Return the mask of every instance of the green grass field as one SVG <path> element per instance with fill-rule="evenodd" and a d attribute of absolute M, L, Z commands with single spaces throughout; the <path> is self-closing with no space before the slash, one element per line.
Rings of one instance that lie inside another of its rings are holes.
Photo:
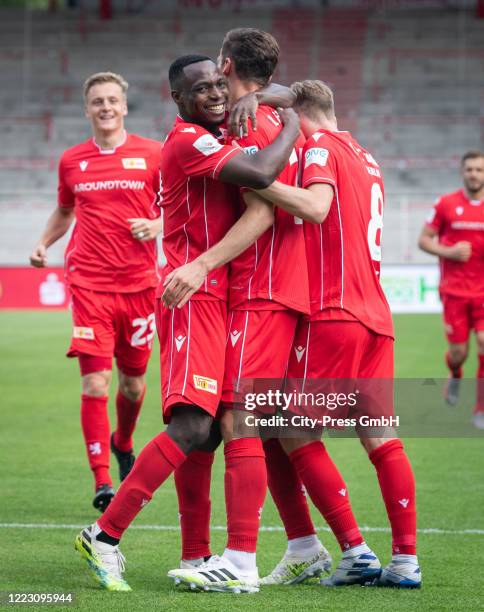
<path fill-rule="evenodd" d="M 255 595 L 204 594 L 175 590 L 165 573 L 179 562 L 176 494 L 171 480 L 162 487 L 125 536 L 122 547 L 128 563 L 126 576 L 134 592 L 111 594 L 98 589 L 72 546 L 77 529 L 97 518 L 91 506 L 92 484 L 81 436 L 78 413 L 79 379 L 77 363 L 63 357 L 71 330 L 68 313 L 0 313 L 1 456 L 2 460 L 0 519 L 0 591 L 74 592 L 76 610 L 301 610 L 484 610 L 484 583 L 481 565 L 484 559 L 484 439 L 410 439 L 405 442 L 417 477 L 419 528 L 419 554 L 424 580 L 422 591 L 412 592 L 356 587 L 330 590 L 314 585 L 290 587 L 267 587 Z M 397 316 L 397 374 L 401 377 L 446 377 L 443 359 L 444 343 L 439 316 Z M 356 516 L 363 527 L 382 528 L 388 527 L 374 472 L 357 441 L 350 439 L 331 439 L 326 443 L 347 481 Z M 149 372 L 149 389 L 136 436 L 138 449 L 161 429 L 157 357 L 152 360 Z M 225 517 L 223 497 L 223 462 L 219 456 L 215 467 L 213 485 L 213 552 L 223 551 Z M 268 572 L 279 559 L 286 546 L 282 531 L 262 531 L 259 542 L 258 564 L 262 575 Z M 390 558 L 390 533 L 369 529 L 366 540 L 385 564 Z M 271 500 L 266 500 L 262 523 L 264 527 L 281 526 Z M 323 528 L 319 534 L 336 559 L 340 558 L 334 537 Z M 473 377 L 476 365 L 474 356 L 466 367 L 466 376 Z M 315 523 L 322 527 L 324 521 L 314 512 Z M 142 529 L 148 525 L 165 526 L 165 529 Z M 457 408 L 471 413 L 471 406 Z M 432 533 L 429 529 L 445 530 Z"/>

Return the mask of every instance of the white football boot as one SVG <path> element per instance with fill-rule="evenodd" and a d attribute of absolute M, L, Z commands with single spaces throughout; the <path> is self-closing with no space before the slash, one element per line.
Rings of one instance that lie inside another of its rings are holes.
<path fill-rule="evenodd" d="M 97 583 L 102 587 L 110 591 L 131 591 L 130 587 L 123 577 L 123 573 L 125 568 L 125 559 L 117 545 L 113 546 L 97 540 L 95 534 L 98 530 L 94 524 L 82 530 L 77 536 L 75 540 L 75 548 L 86 562 L 91 573 Z"/>
<path fill-rule="evenodd" d="M 422 578 L 420 568 L 418 562 L 417 557 L 413 555 L 395 555 L 390 564 L 383 568 L 381 575 L 375 582 L 375 586 L 380 586 L 412 589 L 413 588 L 420 588 L 422 583 Z"/>
<path fill-rule="evenodd" d="M 363 585 L 370 584 L 381 575 L 381 565 L 379 560 L 375 553 L 365 544 L 361 544 L 344 553 L 342 558 L 335 571 L 331 576 L 320 581 L 320 585 L 334 587 L 358 584 Z"/>
<path fill-rule="evenodd" d="M 330 554 L 323 545 L 319 552 L 310 556 L 298 555 L 286 553 L 270 574 L 262 578 L 259 583 L 261 585 L 290 585 L 299 584 L 310 578 L 319 576 L 324 572 L 329 573 L 331 569 L 332 559 Z"/>
<path fill-rule="evenodd" d="M 451 374 L 447 380 L 444 392 L 444 397 L 447 404 L 451 406 L 455 406 L 458 402 L 461 380 L 460 378 L 455 378 Z"/>
<path fill-rule="evenodd" d="M 484 430 L 484 412 L 480 411 L 482 412 L 477 412 L 473 414 L 472 421 L 473 426 L 478 429 Z"/>
<path fill-rule="evenodd" d="M 175 585 L 184 584 L 188 586 L 192 590 L 238 593 L 255 593 L 259 591 L 258 583 L 259 577 L 257 569 L 251 572 L 242 572 L 229 560 L 223 557 L 213 555 L 209 560 L 196 567 L 185 569 L 178 569 L 170 570 L 167 575 L 174 581 Z"/>

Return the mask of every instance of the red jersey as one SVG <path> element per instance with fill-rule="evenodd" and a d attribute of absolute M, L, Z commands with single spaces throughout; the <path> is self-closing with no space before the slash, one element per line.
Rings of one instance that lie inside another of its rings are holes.
<path fill-rule="evenodd" d="M 161 165 L 161 171 L 163 179 L 163 198 L 161 204 L 164 210 L 163 248 L 167 261 L 162 273 L 163 277 L 176 268 L 193 260 L 222 239 L 236 219 L 235 205 L 237 196 L 237 188 L 216 180 L 225 164 L 235 155 L 241 154 L 240 150 L 223 143 L 201 126 L 185 122 L 178 116 L 175 123 L 164 144 Z M 207 274 L 204 284 L 191 299 L 227 299 L 228 281 L 228 266 L 223 266 Z M 157 295 L 161 295 L 164 289 L 161 283 Z"/>
<path fill-rule="evenodd" d="M 131 237 L 129 218 L 157 218 L 160 214 L 158 199 L 160 188 L 160 173 L 159 168 L 162 144 L 155 141 L 130 134 L 125 136 L 125 141 L 113 150 L 101 150 L 92 138 L 65 151 L 60 160 L 58 188 L 58 205 L 63 208 L 74 208 L 76 221 L 73 233 L 65 254 L 66 279 L 70 284 L 97 291 L 131 293 L 158 285 L 156 240 L 142 242 Z"/>
<path fill-rule="evenodd" d="M 304 223 L 309 275 L 311 314 L 311 320 L 338 319 L 356 319 L 374 332 L 393 337 L 393 325 L 390 310 L 379 280 L 381 253 L 381 236 L 383 225 L 384 188 L 379 167 L 374 158 L 357 143 L 350 133 L 320 130 L 309 138 L 303 150 L 302 186 L 305 188 L 314 183 L 328 183 L 333 186 L 334 195 L 328 215 L 323 224 Z"/>
<path fill-rule="evenodd" d="M 256 242 L 231 262 L 230 273 L 230 308 L 249 309 L 287 308 L 309 313 L 307 268 L 302 220 L 295 217 L 276 206 L 274 224 L 258 238 Z M 236 144 L 249 154 L 253 154 L 272 143 L 283 128 L 278 113 L 269 106 L 259 106 L 257 113 L 257 132 L 250 127 L 248 137 L 235 139 Z M 301 137 L 291 155 L 290 159 L 278 179 L 285 184 L 297 185 L 300 153 L 305 142 Z M 267 300 L 272 301 L 272 305 L 267 305 Z"/>
<path fill-rule="evenodd" d="M 454 261 L 440 257 L 441 276 L 440 287 L 441 294 L 454 295 L 460 297 L 469 297 L 484 296 L 484 200 L 471 201 L 462 189 L 453 193 L 444 195 L 438 199 L 428 220 L 427 225 L 437 231 L 440 243 L 449 246 L 461 241 L 469 241 L 472 246 L 472 253 L 470 259 L 466 262 Z"/>

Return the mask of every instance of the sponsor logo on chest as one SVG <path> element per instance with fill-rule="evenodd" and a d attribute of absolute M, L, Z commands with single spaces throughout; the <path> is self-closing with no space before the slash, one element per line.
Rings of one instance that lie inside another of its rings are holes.
<path fill-rule="evenodd" d="M 145 181 L 127 180 L 103 180 L 101 181 L 94 181 L 82 183 L 78 183 L 74 185 L 74 193 L 77 193 L 93 191 L 107 191 L 120 189 L 123 190 L 131 190 L 142 191 L 145 187 Z"/>
<path fill-rule="evenodd" d="M 128 170 L 133 169 L 139 169 L 146 170 L 147 168 L 146 162 L 145 158 L 122 158 L 122 162 L 123 168 Z"/>

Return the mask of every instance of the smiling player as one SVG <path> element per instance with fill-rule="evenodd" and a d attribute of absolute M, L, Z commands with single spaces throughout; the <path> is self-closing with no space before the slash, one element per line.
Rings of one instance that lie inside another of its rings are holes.
<path fill-rule="evenodd" d="M 124 532 L 155 492 L 177 467 L 183 464 L 189 454 L 209 441 L 221 394 L 224 368 L 228 279 L 227 267 L 223 266 L 208 275 L 203 285 L 182 310 L 168 308 L 157 299 L 157 327 L 160 340 L 163 414 L 168 427 L 144 447 L 131 471 L 100 521 L 82 531 L 76 539 L 76 548 L 85 559 L 97 582 L 109 590 L 122 591 L 131 590 L 122 575 L 124 567 L 118 544 Z M 179 115 L 164 144 L 162 159 L 164 223 L 163 247 L 167 260 L 162 276 L 167 275 L 175 268 L 194 259 L 228 232 L 235 219 L 234 193 L 224 182 L 257 188 L 269 185 L 280 172 L 287 161 L 300 131 L 296 113 L 288 113 L 286 124 L 273 144 L 254 156 L 245 155 L 241 149 L 224 144 L 218 138 L 220 124 L 224 121 L 227 96 L 226 82 L 213 61 L 205 56 L 191 55 L 179 58 L 170 66 L 169 77 L 173 99 L 179 108 Z M 272 222 L 272 207 L 262 203 L 264 213 L 247 211 L 233 226 L 245 226 L 239 246 L 241 252 Z"/>
<path fill-rule="evenodd" d="M 95 479 L 94 507 L 103 512 L 114 495 L 109 468 L 110 446 L 118 461 L 121 481 L 125 478 L 134 463 L 132 436 L 145 394 L 145 374 L 155 332 L 154 313 L 155 287 L 158 283 L 156 236 L 161 230 L 158 201 L 160 186 L 159 166 L 161 153 L 161 143 L 126 133 L 123 121 L 128 112 L 126 95 L 128 84 L 120 75 L 104 71 L 90 76 L 84 84 L 85 115 L 92 125 L 93 138 L 69 149 L 62 155 L 59 166 L 58 203 L 30 257 L 31 264 L 36 267 L 47 266 L 47 249 L 67 232 L 75 219 L 76 223 L 65 256 L 65 270 L 72 297 L 73 334 L 68 356 L 78 358 L 82 382 L 81 422 L 89 463 Z M 113 355 L 116 359 L 119 385 L 116 397 L 117 423 L 111 438 L 107 406 Z"/>

